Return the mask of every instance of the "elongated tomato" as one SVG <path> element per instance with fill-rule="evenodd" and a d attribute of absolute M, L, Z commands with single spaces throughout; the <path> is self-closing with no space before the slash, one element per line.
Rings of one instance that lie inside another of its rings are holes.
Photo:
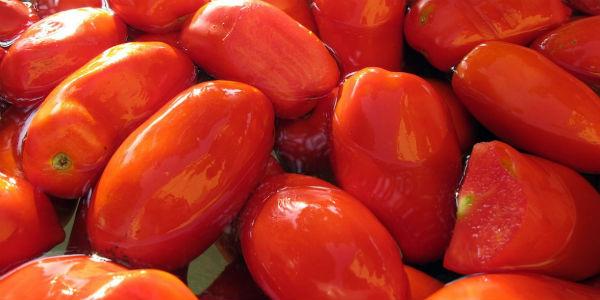
<path fill-rule="evenodd" d="M 267 95 L 273 103 L 276 115 L 283 118 L 297 118 L 309 112 L 316 104 L 318 98 L 326 96 L 338 83 L 339 71 L 335 61 L 326 48 L 316 36 L 282 11 L 271 5 L 260 1 L 244 0 L 219 0 L 210 2 L 199 10 L 188 25 L 182 31 L 182 43 L 194 61 L 210 74 L 219 79 L 235 80 L 255 86 Z"/>
<path fill-rule="evenodd" d="M 172 97 L 192 84 L 195 78 L 195 71 L 192 62 L 182 53 L 174 48 L 163 43 L 127 43 L 110 48 L 63 81 L 44 101 L 35 115 L 29 127 L 23 146 L 23 169 L 28 179 L 35 185 L 40 187 L 46 192 L 61 198 L 76 198 L 82 196 L 86 189 L 91 186 L 114 151 L 125 137 L 147 118 L 155 112 Z"/>
<path fill-rule="evenodd" d="M 10 48 L 0 67 L 0 95 L 7 101 L 16 105 L 27 106 L 36 104 L 51 92 L 60 82 L 87 62 L 107 49 L 113 46 L 124 42 L 126 38 L 126 27 L 121 21 L 108 11 L 96 8 L 83 8 L 66 11 L 56 14 L 44 19 L 28 28 Z"/>
<path fill-rule="evenodd" d="M 492 274 L 488 275 L 478 275 L 464 278 L 455 282 L 449 284 L 428 298 L 427 300 L 526 300 L 534 299 L 555 300 L 591 300 L 600 298 L 600 289 L 596 289 L 575 283 L 556 279 L 544 276 L 528 274 Z"/>
<path fill-rule="evenodd" d="M 319 179 L 295 174 L 286 174 L 273 177 L 261 186 L 251 199 L 242 216 L 240 237 L 245 260 L 254 279 L 271 299 L 409 299 L 409 290 L 400 252 L 394 240 L 385 228 L 367 208 L 349 194 Z"/>
<path fill-rule="evenodd" d="M 21 1 L 17 0 L 0 0 L 0 16 L 2 21 L 0 23 L 0 44 L 9 43 L 16 38 L 31 25 L 38 20 L 37 15 L 33 12 L 31 8 L 26 5 Z"/>
<path fill-rule="evenodd" d="M 65 235 L 49 200 L 42 192 L 36 189 L 24 179 L 17 177 L 10 177 L 0 172 L 0 274 L 5 272 L 23 262 L 33 258 L 48 250 L 62 241 Z M 0 290 L 0 295 L 5 296 Z"/>
<path fill-rule="evenodd" d="M 514 146 L 585 172 L 600 173 L 600 144 L 600 98 L 585 84 L 566 72 L 536 51 L 516 45 L 500 42 L 489 42 L 476 47 L 458 66 L 452 80 L 453 89 L 462 102 L 477 120 L 496 135 Z"/>
<path fill-rule="evenodd" d="M 107 0 L 112 10 L 129 25 L 135 28 L 146 32 L 157 33 L 164 33 L 178 30 L 186 20 L 209 0 L 138 0 L 134 1 L 126 0 Z"/>
<path fill-rule="evenodd" d="M 443 284 L 439 281 L 420 271 L 414 268 L 409 266 L 405 266 L 405 270 L 410 288 L 411 300 L 423 300 L 443 287 Z"/>
<path fill-rule="evenodd" d="M 412 74 L 390 72 L 376 68 L 367 68 L 355 73 L 344 81 L 333 118 L 332 129 L 332 161 L 336 180 L 341 187 L 368 206 L 388 229 L 398 242 L 406 260 L 417 263 L 426 263 L 440 258 L 449 241 L 454 218 L 454 190 L 461 173 L 461 156 L 458 142 L 447 106 L 430 85 L 424 80 Z"/>
<path fill-rule="evenodd" d="M 180 32 L 168 32 L 170 33 L 151 34 L 153 33 L 143 34 L 135 38 L 134 41 L 139 42 L 162 42 L 170 45 L 179 49 L 184 50 L 181 44 L 180 37 L 179 39 Z"/>
<path fill-rule="evenodd" d="M 108 300 L 118 300 L 122 299 L 135 300 L 197 300 L 195 296 L 184 284 L 171 274 L 157 270 L 129 270 L 111 262 L 79 255 L 73 256 L 59 256 L 44 258 L 32 261 L 19 267 L 0 279 L 0 294 L 7 299 L 34 300 L 83 299 Z"/>
<path fill-rule="evenodd" d="M 20 138 L 22 138 L 22 133 L 23 127 L 28 116 L 30 116 L 30 110 L 17 107 L 11 107 L 3 113 L 0 122 L 0 172 L 1 172 L 10 177 L 22 177 L 23 173 L 18 154 L 18 146 Z"/>
<path fill-rule="evenodd" d="M 403 54 L 403 25 L 406 0 L 375 1 L 369 0 L 315 0 L 312 6 L 321 39 L 332 48 L 341 63 L 343 71 L 346 74 L 368 67 L 379 67 L 397 72 L 402 68 Z"/>
<path fill-rule="evenodd" d="M 577 9 L 585 13 L 593 15 L 600 15 L 600 0 L 568 0 L 567 2 L 572 6 Z"/>
<path fill-rule="evenodd" d="M 445 268 L 463 274 L 469 274 L 481 272 L 498 272 L 519 270 L 536 272 L 572 280 L 580 280 L 600 273 L 600 238 L 597 234 L 600 229 L 600 194 L 582 177 L 571 169 L 537 157 L 521 154 L 506 144 L 498 142 L 476 144 L 469 161 L 463 183 L 459 190 L 457 220 L 451 242 L 444 259 Z"/>
<path fill-rule="evenodd" d="M 419 0 L 413 4 L 407 16 L 404 29 L 407 41 L 415 49 L 423 53 L 431 64 L 442 71 L 449 71 L 451 67 L 459 63 L 466 54 L 482 42 L 497 40 L 526 45 L 545 32 L 558 26 L 568 20 L 571 10 L 563 4 L 561 0 L 482 0 L 478 1 L 464 0 Z"/>
<path fill-rule="evenodd" d="M 71 9 L 87 7 L 94 7 L 98 8 L 102 7 L 102 0 L 35 0 L 38 15 L 42 18 L 63 11 Z"/>
<path fill-rule="evenodd" d="M 551 32 L 539 38 L 533 43 L 532 48 L 538 51 L 558 65 L 589 85 L 594 89 L 600 92 L 600 34 L 597 32 L 600 27 L 600 16 L 594 16 L 577 20 L 562 26 Z"/>
<path fill-rule="evenodd" d="M 266 2 L 280 9 L 312 32 L 316 33 L 316 27 L 314 19 L 309 6 L 309 1 L 303 0 L 263 0 Z"/>
<path fill-rule="evenodd" d="M 181 93 L 143 124 L 126 139 L 110 160 L 96 188 L 87 219 L 87 227 L 92 247 L 103 255 L 121 260 L 135 266 L 153 266 L 171 270 L 184 266 L 216 241 L 223 229 L 239 211 L 249 194 L 261 178 L 273 144 L 273 111 L 268 99 L 256 88 L 241 83 L 226 81 L 213 81 L 199 84 Z"/>

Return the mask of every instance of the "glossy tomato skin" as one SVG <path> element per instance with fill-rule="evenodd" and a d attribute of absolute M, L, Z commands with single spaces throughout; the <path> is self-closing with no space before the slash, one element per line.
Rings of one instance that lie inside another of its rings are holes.
<path fill-rule="evenodd" d="M 180 51 L 163 43 L 127 43 L 110 48 L 67 78 L 46 98 L 33 118 L 23 145 L 23 168 L 28 179 L 49 194 L 68 199 L 81 197 L 93 183 L 112 154 L 129 133 L 156 111 L 173 96 L 193 84 L 195 77 L 195 68 L 190 60 Z"/>
<path fill-rule="evenodd" d="M 65 235 L 49 199 L 24 179 L 17 177 L 10 177 L 0 172 L 0 275 L 21 263 L 37 256 L 63 241 Z"/>
<path fill-rule="evenodd" d="M 240 237 L 245 260 L 254 279 L 271 299 L 408 299 L 409 292 L 400 252 L 392 237 L 371 212 L 357 200 L 343 191 L 319 179 L 293 174 L 286 174 L 273 177 L 259 188 L 242 214 L 241 233 Z"/>
<path fill-rule="evenodd" d="M 280 9 L 312 32 L 317 33 L 316 27 L 313 15 L 310 9 L 309 1 L 303 0 L 266 0 L 264 1 Z"/>
<path fill-rule="evenodd" d="M 526 300 L 533 299 L 556 300 L 591 300 L 600 298 L 600 289 L 595 289 L 579 284 L 539 275 L 515 273 L 516 274 L 500 274 L 478 275 L 464 278 L 449 284 L 428 298 L 426 300 L 453 300 L 457 299 L 470 300 Z"/>
<path fill-rule="evenodd" d="M 577 9 L 587 14 L 594 15 L 600 15 L 600 0 L 568 0 L 567 2 L 572 6 Z"/>
<path fill-rule="evenodd" d="M 240 81 L 257 87 L 272 100 L 276 115 L 281 118 L 297 118 L 307 113 L 316 105 L 319 98 L 324 97 L 338 84 L 339 71 L 335 61 L 321 41 L 312 33 L 282 11 L 271 5 L 259 1 L 243 0 L 210 2 L 199 10 L 188 25 L 184 27 L 181 37 L 182 43 L 194 61 L 215 78 Z"/>
<path fill-rule="evenodd" d="M 240 258 L 229 264 L 221 274 L 201 295 L 201 300 L 267 300 L 269 299 L 262 291 L 253 280 L 246 266 L 241 258 Z"/>
<path fill-rule="evenodd" d="M 443 287 L 444 284 L 437 280 L 431 277 L 425 273 L 420 271 L 419 270 L 409 266 L 405 266 L 405 270 L 408 280 L 410 288 L 411 298 L 413 300 L 421 300 L 425 299 L 432 294 Z"/>
<path fill-rule="evenodd" d="M 522 154 L 506 144 L 499 142 L 490 142 L 475 145 L 468 164 L 463 182 L 458 193 L 458 204 L 457 221 L 451 242 L 444 259 L 444 267 L 462 274 L 471 274 L 481 272 L 531 271 L 571 280 L 581 280 L 600 272 L 600 239 L 597 234 L 600 229 L 600 194 L 580 175 L 567 167 L 536 157 Z"/>
<path fill-rule="evenodd" d="M 342 188 L 361 201 L 374 212 L 396 239 L 407 261 L 418 263 L 430 262 L 440 258 L 449 241 L 454 218 L 454 190 L 461 174 L 461 153 L 448 108 L 432 87 L 424 80 L 412 74 L 390 72 L 376 68 L 367 68 L 355 73 L 344 81 L 336 107 L 332 124 L 332 161 L 336 180 Z"/>
<path fill-rule="evenodd" d="M 600 16 L 595 16 L 576 20 L 560 27 L 539 38 L 533 43 L 532 48 L 541 53 L 558 65 L 589 85 L 597 91 L 600 91 L 600 36 L 597 29 L 600 28 Z"/>
<path fill-rule="evenodd" d="M 3 113 L 0 122 L 0 172 L 11 177 L 22 177 L 23 173 L 18 152 L 18 146 L 23 134 L 22 129 L 27 119 L 31 113 L 31 109 L 25 109 L 13 106 Z"/>
<path fill-rule="evenodd" d="M 201 253 L 217 240 L 223 229 L 240 210 L 249 194 L 261 178 L 273 144 L 273 111 L 267 97 L 257 89 L 242 83 L 226 81 L 212 81 L 196 85 L 178 95 L 143 124 L 126 139 L 110 160 L 96 188 L 87 220 L 87 227 L 91 244 L 99 253 L 125 261 L 132 266 L 152 266 L 170 270 L 182 267 Z"/>
<path fill-rule="evenodd" d="M 106 10 L 95 8 L 82 8 L 67 11 L 56 14 L 44 19 L 28 28 L 10 48 L 0 67 L 0 94 L 6 101 L 19 106 L 30 106 L 38 103 L 46 96 L 64 79 L 93 58 L 109 48 L 125 41 L 126 37 L 126 27 L 120 20 Z"/>
<path fill-rule="evenodd" d="M 347 74 L 368 67 L 378 67 L 399 72 L 402 66 L 403 56 L 403 27 L 405 7 L 405 0 L 374 1 L 366 0 L 315 0 L 312 4 L 312 8 L 319 31 L 319 35 L 324 42 L 333 49 L 342 66 L 343 72 Z"/>
<path fill-rule="evenodd" d="M 169 33 L 161 33 L 157 34 L 149 33 L 138 36 L 133 41 L 140 42 L 162 42 L 179 49 L 184 50 L 184 49 L 179 38 L 180 32 L 171 32 Z"/>
<path fill-rule="evenodd" d="M 452 80 L 453 89 L 461 101 L 478 121 L 497 136 L 514 146 L 585 172 L 600 173 L 600 99 L 590 88 L 537 52 L 521 46 L 500 42 L 489 42 L 476 47 L 458 66 Z M 514 72 L 517 65 L 520 72 Z"/>
<path fill-rule="evenodd" d="M 163 33 L 177 31 L 189 17 L 209 0 L 139 0 L 135 1 L 125 0 L 108 0 L 111 9 L 130 26 L 143 31 L 153 33 Z"/>
<path fill-rule="evenodd" d="M 474 2 L 466 0 L 447 1 L 443 0 L 419 0 L 414 3 L 407 15 L 404 29 L 407 41 L 415 49 L 423 53 L 432 65 L 445 72 L 460 62 L 463 57 L 476 46 L 483 42 L 497 40 L 526 45 L 546 31 L 554 28 L 567 21 L 571 13 L 570 9 L 559 0 L 530 0 L 526 1 L 516 0 L 487 0 Z"/>
<path fill-rule="evenodd" d="M 81 299 L 114 300 L 126 299 L 135 300 L 197 300 L 195 296 L 184 284 L 171 274 L 157 270 L 129 270 L 116 264 L 96 258 L 78 255 L 73 256 L 58 256 L 39 259 L 23 265 L 1 278 L 0 283 L 0 293 L 7 299 L 38 300 Z"/>
<path fill-rule="evenodd" d="M 101 8 L 103 4 L 102 5 L 102 0 L 36 0 L 36 10 L 38 15 L 42 18 L 46 17 L 53 14 L 63 11 L 71 9 L 89 7 Z"/>
<path fill-rule="evenodd" d="M 16 0 L 0 0 L 0 16 L 2 20 L 0 23 L 0 45 L 5 46 L 4 44 L 8 44 L 16 38 L 26 29 L 39 19 L 29 6 L 25 5 L 22 1 Z"/>

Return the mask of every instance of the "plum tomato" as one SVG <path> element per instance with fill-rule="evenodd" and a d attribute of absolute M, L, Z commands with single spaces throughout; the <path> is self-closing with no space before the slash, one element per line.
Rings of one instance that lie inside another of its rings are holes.
<path fill-rule="evenodd" d="M 135 37 L 134 41 L 139 42 L 162 42 L 168 44 L 173 47 L 183 50 L 185 50 L 181 44 L 180 37 L 179 39 L 180 33 L 178 32 L 172 32 L 168 33 L 157 33 L 159 34 L 149 33 L 143 34 Z"/>
<path fill-rule="evenodd" d="M 0 122 L 0 172 L 11 177 L 22 177 L 23 175 L 20 158 L 18 154 L 18 148 L 20 144 L 23 133 L 23 129 L 28 118 L 31 114 L 31 109 L 25 109 L 13 106 L 12 106 L 3 113 Z"/>
<path fill-rule="evenodd" d="M 101 8 L 103 5 L 103 0 L 35 0 L 35 6 L 40 19 L 56 13 L 63 11 L 77 8 L 90 7 Z"/>
<path fill-rule="evenodd" d="M 409 266 L 405 266 L 405 270 L 410 288 L 411 300 L 423 300 L 443 287 L 444 284 L 434 278 L 419 270 Z"/>
<path fill-rule="evenodd" d="M 138 0 L 134 1 L 128 0 L 108 0 L 111 9 L 130 26 L 143 31 L 153 33 L 165 33 L 179 30 L 186 20 L 190 17 L 209 0 Z"/>
<path fill-rule="evenodd" d="M 310 9 L 309 1 L 303 0 L 262 0 L 280 9 L 312 32 L 317 33 L 316 27 L 313 15 Z"/>
<path fill-rule="evenodd" d="M 0 45 L 4 46 L 9 44 L 25 30 L 39 19 L 37 15 L 33 11 L 30 6 L 28 6 L 23 2 L 19 0 L 0 0 L 0 19 L 2 20 L 0 23 Z"/>

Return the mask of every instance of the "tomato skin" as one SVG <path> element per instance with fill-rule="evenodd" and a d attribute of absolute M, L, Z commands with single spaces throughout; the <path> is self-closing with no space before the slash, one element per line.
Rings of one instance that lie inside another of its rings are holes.
<path fill-rule="evenodd" d="M 26 263 L 0 279 L 0 293 L 7 299 L 40 300 L 79 299 L 117 300 L 121 299 L 142 300 L 197 300 L 195 296 L 184 284 L 171 274 L 157 270 L 129 270 L 111 262 L 80 255 L 72 256 L 59 256 L 43 258 Z"/>
<path fill-rule="evenodd" d="M 467 277 L 451 283 L 446 286 L 428 298 L 426 300 L 453 300 L 457 299 L 466 300 L 526 300 L 533 299 L 556 300 L 591 300 L 600 298 L 600 290 L 592 288 L 579 284 L 539 275 L 515 273 L 515 274 L 486 274 Z"/>
<path fill-rule="evenodd" d="M 219 277 L 202 293 L 201 298 L 203 300 L 267 300 L 269 299 L 262 291 L 253 280 L 249 272 L 242 259 L 238 259 L 228 265 Z"/>
<path fill-rule="evenodd" d="M 452 80 L 453 89 L 462 102 L 477 120 L 497 136 L 514 146 L 535 154 L 569 166 L 583 172 L 600 173 L 600 139 L 600 98 L 586 85 L 535 51 L 521 46 L 500 42 L 489 42 L 476 47 L 458 66 Z M 515 72 L 515 66 L 519 66 L 519 72 Z"/>
<path fill-rule="evenodd" d="M 444 284 L 424 273 L 412 267 L 405 265 L 405 270 L 408 280 L 410 286 L 411 300 L 421 300 L 425 299 L 432 294 L 443 287 Z"/>
<path fill-rule="evenodd" d="M 56 13 L 71 9 L 86 7 L 102 8 L 102 0 L 36 0 L 35 3 L 36 3 L 37 13 L 41 18 L 43 18 Z"/>
<path fill-rule="evenodd" d="M 181 37 L 182 43 L 194 61 L 215 78 L 240 81 L 257 87 L 272 100 L 276 115 L 281 118 L 297 118 L 309 112 L 317 103 L 318 98 L 325 97 L 338 83 L 339 71 L 335 61 L 321 41 L 312 33 L 282 11 L 273 6 L 260 1 L 242 0 L 210 2 L 199 10 L 188 25 L 184 27 Z"/>
<path fill-rule="evenodd" d="M 264 0 L 264 2 L 268 3 L 280 9 L 309 30 L 317 34 L 317 27 L 316 27 L 313 15 L 310 9 L 309 2 L 305 0 Z"/>
<path fill-rule="evenodd" d="M 541 53 L 558 65 L 589 85 L 595 90 L 600 91 L 600 37 L 597 31 L 600 26 L 600 16 L 595 16 L 576 20 L 560 27 L 539 38 L 532 44 L 532 48 Z"/>
<path fill-rule="evenodd" d="M 526 1 L 516 0 L 487 0 L 481 1 L 457 0 L 453 1 L 437 0 L 420 0 L 412 5 L 405 22 L 405 35 L 408 42 L 413 48 L 423 53 L 432 65 L 445 72 L 460 62 L 466 54 L 482 42 L 498 40 L 525 45 L 528 44 L 545 31 L 552 29 L 567 21 L 571 13 L 570 9 L 562 4 L 561 0 L 530 0 Z"/>
<path fill-rule="evenodd" d="M 16 38 L 33 23 L 39 20 L 38 16 L 33 12 L 31 8 L 26 5 L 21 1 L 17 0 L 0 0 L 0 17 L 2 17 L 2 22 L 0 22 L 0 43 L 8 43 Z"/>
<path fill-rule="evenodd" d="M 379 67 L 394 71 L 400 70 L 402 66 L 403 48 L 403 26 L 406 1 L 402 0 L 376 1 L 364 0 L 315 0 L 312 5 L 313 12 L 319 29 L 319 37 L 333 49 L 341 63 L 343 71 L 347 74 L 368 67 Z"/>
<path fill-rule="evenodd" d="M 58 13 L 42 20 L 29 27 L 10 48 L 0 67 L 0 91 L 1 95 L 6 101 L 19 106 L 31 106 L 38 103 L 46 96 L 64 79 L 93 58 L 109 48 L 125 41 L 126 37 L 126 27 L 120 20 L 106 10 L 95 8 L 82 8 Z"/>
<path fill-rule="evenodd" d="M 111 158 L 96 188 L 87 219 L 87 228 L 93 249 L 104 255 L 124 261 L 133 266 L 151 266 L 172 270 L 183 266 L 196 257 L 217 240 L 223 229 L 240 210 L 249 194 L 261 178 L 273 144 L 273 111 L 268 99 L 257 89 L 242 83 L 226 81 L 214 81 L 198 84 L 179 94 L 129 136 Z"/>
<path fill-rule="evenodd" d="M 165 33 L 175 31 L 181 28 L 184 22 L 201 7 L 209 1 L 207 0 L 138 0 L 134 1 L 126 0 L 108 0 L 111 9 L 130 26 L 143 31 L 151 33 Z"/>
<path fill-rule="evenodd" d="M 567 2 L 572 6 L 577 9 L 587 14 L 594 15 L 600 15 L 600 0 L 568 0 Z"/>
<path fill-rule="evenodd" d="M 21 166 L 20 159 L 18 155 L 18 145 L 20 141 L 22 130 L 27 118 L 31 115 L 31 110 L 12 106 L 7 109 L 2 115 L 0 119 L 0 172 L 11 177 L 23 177 L 23 172 Z"/>
<path fill-rule="evenodd" d="M 392 237 L 372 213 L 357 200 L 345 192 L 319 179 L 295 174 L 287 174 L 274 177 L 261 186 L 249 202 L 241 217 L 241 241 L 244 257 L 252 276 L 267 295 L 273 299 L 408 299 L 409 292 L 400 252 Z M 374 275 L 378 280 L 371 280 Z M 331 287 L 323 290 L 323 286 Z"/>
<path fill-rule="evenodd" d="M 127 43 L 110 48 L 63 81 L 44 101 L 31 122 L 23 147 L 23 168 L 28 179 L 49 194 L 68 199 L 81 197 L 86 190 L 95 180 L 116 148 L 127 135 L 177 93 L 190 86 L 195 81 L 195 69 L 191 61 L 181 52 L 163 43 Z"/>
<path fill-rule="evenodd" d="M 536 157 L 522 154 L 506 144 L 499 142 L 475 144 L 458 195 L 458 206 L 457 221 L 451 242 L 444 259 L 444 265 L 447 269 L 463 274 L 504 272 L 509 271 L 530 271 L 572 280 L 580 280 L 600 273 L 600 238 L 596 235 L 600 228 L 600 194 L 580 175 L 567 167 Z"/>
<path fill-rule="evenodd" d="M 151 33 L 143 34 L 135 38 L 134 41 L 139 42 L 162 42 L 167 44 L 178 49 L 185 50 L 181 44 L 179 37 L 180 33 L 178 32 L 172 32 L 168 33 L 153 34 Z"/>
<path fill-rule="evenodd" d="M 63 241 L 65 235 L 54 210 L 48 198 L 23 178 L 13 177 L 12 178 L 0 172 L 0 275 L 21 263 L 37 256 Z"/>
<path fill-rule="evenodd" d="M 407 261 L 418 263 L 432 262 L 441 257 L 449 241 L 454 217 L 454 201 L 453 192 L 461 174 L 461 155 L 455 131 L 452 126 L 450 114 L 446 105 L 431 86 L 424 80 L 412 74 L 390 72 L 376 68 L 367 68 L 355 73 L 346 79 L 341 88 L 332 123 L 332 162 L 336 180 L 342 188 L 361 201 L 374 212 L 396 239 Z"/>

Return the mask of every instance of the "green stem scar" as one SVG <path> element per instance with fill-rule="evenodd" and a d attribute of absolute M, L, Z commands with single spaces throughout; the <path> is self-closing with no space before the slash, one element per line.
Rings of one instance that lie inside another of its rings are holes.
<path fill-rule="evenodd" d="M 52 166 L 55 170 L 62 171 L 70 169 L 72 165 L 72 161 L 68 155 L 62 152 L 60 152 L 55 155 L 52 159 L 51 164 L 52 162 Z"/>
<path fill-rule="evenodd" d="M 470 211 L 474 201 L 474 195 L 472 194 L 468 194 L 464 196 L 463 196 L 458 199 L 457 210 L 457 218 L 460 218 L 459 219 L 463 217 Z"/>

